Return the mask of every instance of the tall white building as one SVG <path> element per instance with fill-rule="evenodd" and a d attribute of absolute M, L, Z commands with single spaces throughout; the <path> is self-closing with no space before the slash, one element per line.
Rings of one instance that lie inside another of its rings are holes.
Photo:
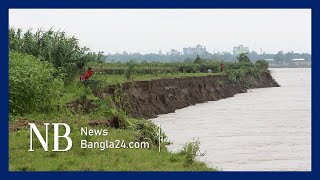
<path fill-rule="evenodd" d="M 233 55 L 237 56 L 238 55 L 242 53 L 249 53 L 249 47 L 245 47 L 242 45 L 237 46 L 233 47 Z"/>
<path fill-rule="evenodd" d="M 183 48 L 183 54 L 186 55 L 201 55 L 207 52 L 206 49 L 206 47 L 205 46 L 201 46 L 199 43 L 196 47 L 193 47 Z"/>

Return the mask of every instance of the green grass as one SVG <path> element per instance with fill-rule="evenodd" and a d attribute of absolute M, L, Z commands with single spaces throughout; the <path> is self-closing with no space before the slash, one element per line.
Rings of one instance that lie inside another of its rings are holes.
<path fill-rule="evenodd" d="M 38 140 L 34 137 L 33 141 L 35 152 L 28 152 L 29 146 L 29 130 L 25 129 L 15 132 L 11 132 L 9 135 L 9 170 L 12 171 L 211 171 L 216 170 L 207 167 L 204 163 L 195 161 L 190 163 L 188 160 L 187 155 L 182 153 L 172 153 L 167 151 L 163 144 L 162 147 L 162 151 L 158 153 L 158 146 L 150 143 L 150 149 L 107 149 L 103 151 L 99 149 L 80 149 L 80 142 L 83 138 L 89 141 L 104 141 L 107 139 L 110 141 L 119 140 L 123 140 L 127 142 L 138 141 L 138 137 L 142 135 L 142 131 L 130 129 L 116 129 L 108 127 L 95 127 L 97 130 L 103 128 L 108 129 L 108 136 L 80 136 L 80 127 L 86 126 L 87 119 L 85 118 L 74 121 L 69 119 L 70 122 L 66 122 L 71 126 L 71 137 L 73 141 L 73 147 L 67 152 L 51 152 L 53 145 L 53 131 L 49 129 L 49 151 L 45 152 Z M 62 138 L 60 145 L 61 148 L 66 147 L 66 141 Z M 63 121 L 63 118 L 56 118 L 55 122 Z M 44 134 L 44 127 L 39 128 L 41 133 Z M 140 122 L 143 120 L 135 120 L 131 122 Z"/>
<path fill-rule="evenodd" d="M 152 74 L 134 74 L 132 77 L 132 79 L 128 79 L 124 76 L 126 75 L 110 75 L 100 74 L 98 73 L 94 75 L 92 79 L 104 81 L 110 84 L 119 83 L 121 83 L 133 81 L 141 81 L 157 79 L 171 78 L 188 77 L 209 76 L 207 75 L 221 75 L 224 73 L 184 73 L 170 74 L 172 73 L 164 74 L 160 74 L 156 75 Z"/>
<path fill-rule="evenodd" d="M 91 99 L 93 100 L 97 98 L 92 94 L 90 89 L 88 87 L 84 86 L 84 84 L 77 79 L 73 82 L 65 86 L 64 90 L 63 95 L 60 100 L 61 101 L 60 103 L 61 105 L 65 105 L 65 104 L 81 98 L 82 96 L 86 96 L 87 99 Z"/>

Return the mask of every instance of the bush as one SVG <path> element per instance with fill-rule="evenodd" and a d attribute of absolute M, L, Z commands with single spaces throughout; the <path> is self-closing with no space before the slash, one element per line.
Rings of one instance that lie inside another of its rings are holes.
<path fill-rule="evenodd" d="M 136 64 L 134 60 L 131 60 L 127 62 L 128 69 L 126 70 L 125 75 L 127 79 L 132 79 L 132 76 L 135 72 L 135 68 Z"/>
<path fill-rule="evenodd" d="M 203 156 L 206 154 L 200 152 L 200 141 L 198 140 L 193 139 L 193 141 L 189 142 L 188 142 L 184 145 L 182 149 L 179 153 L 183 155 L 185 155 L 186 161 L 185 161 L 187 165 L 189 165 L 193 163 L 196 159 L 196 156 Z"/>
<path fill-rule="evenodd" d="M 263 60 L 259 60 L 255 62 L 255 66 L 260 69 L 268 69 L 268 65 L 269 65 L 267 61 Z"/>
<path fill-rule="evenodd" d="M 228 62 L 226 63 L 225 64 L 225 69 L 227 70 L 242 69 L 253 68 L 254 66 L 254 64 L 250 62 Z"/>
<path fill-rule="evenodd" d="M 240 62 L 250 62 L 250 57 L 249 59 L 248 53 L 242 53 L 240 54 L 236 57 L 239 63 Z"/>
<path fill-rule="evenodd" d="M 61 77 L 54 77 L 56 70 L 50 63 L 39 60 L 33 56 L 25 54 L 14 52 L 10 52 L 9 61 L 9 97 L 10 113 L 15 114 L 22 114 L 42 111 L 47 112 L 57 107 L 60 94 L 63 84 Z"/>

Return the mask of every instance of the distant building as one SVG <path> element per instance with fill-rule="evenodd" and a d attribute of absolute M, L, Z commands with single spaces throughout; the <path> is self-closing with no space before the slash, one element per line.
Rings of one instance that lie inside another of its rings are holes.
<path fill-rule="evenodd" d="M 247 47 L 242 46 L 244 45 L 238 45 L 240 46 L 233 47 L 233 55 L 237 56 L 238 55 L 242 53 L 249 53 L 249 48 Z"/>
<path fill-rule="evenodd" d="M 303 58 L 297 58 L 295 59 L 290 59 L 294 62 L 298 62 L 305 61 L 305 59 Z"/>
<path fill-rule="evenodd" d="M 183 48 L 183 54 L 186 55 L 201 55 L 207 53 L 206 48 L 205 46 L 201 46 L 199 43 L 196 47 L 191 47 Z"/>
<path fill-rule="evenodd" d="M 166 54 L 171 55 L 181 55 L 181 52 L 178 51 L 174 49 L 171 49 L 169 53 Z"/>
<path fill-rule="evenodd" d="M 291 59 L 292 63 L 298 65 L 302 65 L 306 63 L 306 62 L 304 58 L 294 58 L 296 59 Z"/>
<path fill-rule="evenodd" d="M 158 53 L 160 55 L 162 55 L 162 51 L 160 49 Z"/>
<path fill-rule="evenodd" d="M 274 59 L 265 59 L 265 60 L 271 62 L 269 61 L 274 61 Z"/>
<path fill-rule="evenodd" d="M 195 54 L 196 52 L 195 48 L 187 47 L 189 48 L 183 48 L 183 54 L 186 55 Z"/>

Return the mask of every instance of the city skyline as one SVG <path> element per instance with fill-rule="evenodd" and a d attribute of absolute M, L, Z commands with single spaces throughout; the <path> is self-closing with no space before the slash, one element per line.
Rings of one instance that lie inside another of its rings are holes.
<path fill-rule="evenodd" d="M 93 51 L 103 51 L 107 54 L 121 53 L 125 51 L 129 53 L 133 53 L 138 52 L 142 54 L 154 53 L 157 54 L 159 50 L 166 52 L 174 49 L 183 52 L 183 48 L 200 44 L 206 46 L 207 52 L 222 52 L 227 51 L 232 53 L 234 46 L 243 45 L 258 53 L 262 50 L 267 53 L 276 53 L 281 50 L 285 52 L 311 53 L 311 9 L 130 9 L 41 9 L 9 9 L 9 26 L 17 28 L 22 28 L 25 30 L 31 28 L 35 30 L 39 28 L 60 30 L 65 31 L 70 36 L 75 35 L 83 46 L 89 47 Z"/>
<path fill-rule="evenodd" d="M 236 55 L 240 53 L 235 54 L 234 51 L 234 47 L 235 48 L 241 46 L 242 46 L 249 49 L 248 50 L 247 53 L 251 53 L 254 52 L 258 54 L 276 54 L 281 51 L 283 50 L 279 50 L 278 52 L 272 53 L 263 51 L 263 49 L 262 48 L 258 48 L 260 49 L 255 51 L 248 47 L 247 47 L 241 44 L 233 46 L 231 51 L 218 51 L 214 50 L 210 51 L 211 50 L 206 49 L 206 46 L 202 46 L 201 44 L 196 44 L 198 45 L 186 47 L 181 49 L 173 48 L 168 48 L 168 50 L 159 49 L 157 52 L 141 53 L 139 51 L 135 52 L 120 51 L 113 53 L 108 53 L 111 54 L 133 54 L 138 53 L 143 55 L 148 54 L 155 54 L 164 55 L 168 55 L 173 51 L 179 54 L 176 55 L 193 55 L 191 54 L 186 54 L 182 51 L 186 48 L 190 48 L 195 47 L 199 45 L 205 48 L 206 50 L 207 53 L 212 54 L 218 54 L 229 53 L 233 55 Z M 283 53 L 293 52 L 296 53 L 301 53 L 299 52 L 289 51 L 283 51 Z M 301 52 L 302 53 L 301 54 L 305 53 L 310 54 L 312 53 L 305 52 Z M 201 55 L 201 53 L 195 53 L 195 55 Z"/>

